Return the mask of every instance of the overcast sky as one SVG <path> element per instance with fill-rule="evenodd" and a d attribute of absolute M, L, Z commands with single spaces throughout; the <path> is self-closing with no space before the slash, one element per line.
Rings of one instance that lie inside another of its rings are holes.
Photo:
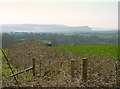
<path fill-rule="evenodd" d="M 117 28 L 118 26 L 118 0 L 0 0 L 0 24 L 56 24 L 72 26 L 85 26 L 96 27 L 113 28 Z"/>

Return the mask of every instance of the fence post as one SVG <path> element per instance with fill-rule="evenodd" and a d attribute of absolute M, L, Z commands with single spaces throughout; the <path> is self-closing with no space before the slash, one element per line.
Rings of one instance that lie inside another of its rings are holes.
<path fill-rule="evenodd" d="M 61 61 L 60 66 L 62 69 L 62 65 L 63 65 Z"/>
<path fill-rule="evenodd" d="M 51 63 L 50 59 L 49 62 L 49 68 L 50 70 Z"/>
<path fill-rule="evenodd" d="M 74 71 L 75 67 L 74 69 L 75 59 L 71 59 L 71 75 L 72 79 L 71 79 L 73 82 L 74 75 Z"/>
<path fill-rule="evenodd" d="M 41 77 L 41 58 L 40 61 L 40 65 L 39 67 L 40 69 L 39 68 L 40 74 Z"/>
<path fill-rule="evenodd" d="M 35 59 L 33 59 L 33 76 L 35 76 Z"/>
<path fill-rule="evenodd" d="M 88 59 L 87 58 L 83 58 L 82 61 L 83 61 L 82 70 L 82 81 L 86 82 L 87 80 L 87 63 L 88 65 L 87 61 Z"/>

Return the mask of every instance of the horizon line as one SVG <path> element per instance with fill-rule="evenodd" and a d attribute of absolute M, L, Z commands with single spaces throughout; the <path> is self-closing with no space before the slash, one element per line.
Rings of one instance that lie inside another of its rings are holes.
<path fill-rule="evenodd" d="M 61 24 L 40 24 L 28 23 L 22 23 L 24 24 L 21 23 L 17 24 L 19 23 L 15 24 L 11 23 L 13 24 L 0 24 L 1 25 L 59 25 L 72 27 L 80 27 L 87 26 L 91 28 L 99 28 L 103 29 L 101 28 L 108 29 L 118 29 L 118 27 L 109 28 L 107 27 L 94 26 L 82 25 L 78 26 L 74 26 Z"/>

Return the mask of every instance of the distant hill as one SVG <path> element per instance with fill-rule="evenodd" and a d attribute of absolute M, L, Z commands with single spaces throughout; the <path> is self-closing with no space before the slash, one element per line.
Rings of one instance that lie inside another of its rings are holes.
<path fill-rule="evenodd" d="M 96 27 L 92 27 L 90 28 L 94 31 L 117 31 L 117 27 L 116 29 L 108 28 L 104 28 Z"/>
<path fill-rule="evenodd" d="M 74 27 L 62 25 L 58 25 L 52 24 L 48 25 L 34 24 L 4 24 L 2 25 L 0 25 L 1 26 L 2 26 L 2 31 L 5 32 L 59 32 L 70 31 L 74 31 L 83 32 L 92 31 L 90 27 L 86 26 Z"/>

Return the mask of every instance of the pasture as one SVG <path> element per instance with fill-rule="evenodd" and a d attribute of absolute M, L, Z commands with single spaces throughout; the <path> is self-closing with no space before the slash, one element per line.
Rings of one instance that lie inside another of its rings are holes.
<path fill-rule="evenodd" d="M 78 54 L 84 56 L 98 56 L 110 58 L 115 59 L 117 57 L 118 49 L 118 45 L 116 44 L 106 44 L 102 45 L 83 45 L 69 46 L 55 46 L 52 48 L 56 48 L 56 49 L 69 51 L 75 54 Z"/>

